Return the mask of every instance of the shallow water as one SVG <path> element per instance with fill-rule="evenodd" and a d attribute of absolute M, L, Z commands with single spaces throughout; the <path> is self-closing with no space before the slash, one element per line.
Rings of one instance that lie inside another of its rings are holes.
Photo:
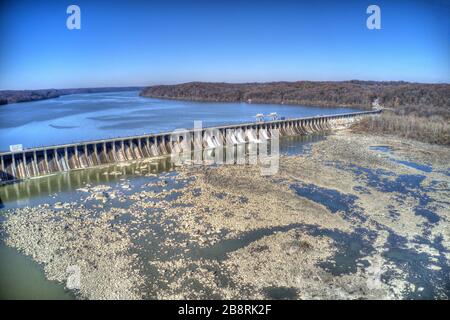
<path fill-rule="evenodd" d="M 54 299 L 63 300 L 75 298 L 74 294 L 59 283 L 52 281 L 46 280 L 42 267 L 27 256 L 18 253 L 15 249 L 5 246 L 3 242 L 0 242 L 0 299 Z"/>
<path fill-rule="evenodd" d="M 140 97 L 137 91 L 130 92 L 119 92 L 80 94 L 68 95 L 52 99 L 6 105 L 0 107 L 0 151 L 8 151 L 9 145 L 20 144 L 25 148 L 124 136 L 148 133 L 167 132 L 177 129 L 192 128 L 194 120 L 203 121 L 203 127 L 224 124 L 255 121 L 255 115 L 259 113 L 268 114 L 276 111 L 280 117 L 293 118 L 320 115 L 353 112 L 359 110 L 346 108 L 324 108 L 293 105 L 269 104 L 227 103 L 195 102 L 156 99 Z"/>
<path fill-rule="evenodd" d="M 372 150 L 379 151 L 388 154 L 391 161 L 401 164 L 414 169 L 425 172 L 432 172 L 433 170 L 432 166 L 411 161 L 404 160 L 402 159 L 398 159 L 393 156 L 392 155 L 392 148 L 389 146 L 373 146 L 369 148 Z"/>

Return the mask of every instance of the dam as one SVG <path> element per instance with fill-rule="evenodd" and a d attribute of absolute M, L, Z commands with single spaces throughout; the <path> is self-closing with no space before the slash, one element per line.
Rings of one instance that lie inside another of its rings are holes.
<path fill-rule="evenodd" d="M 186 146 L 207 149 L 212 149 L 222 146 L 231 146 L 239 144 L 254 143 L 271 138 L 274 130 L 278 131 L 280 136 L 301 135 L 344 127 L 364 117 L 378 115 L 382 110 L 376 110 L 332 115 L 328 115 L 281 120 L 263 121 L 193 129 L 106 139 L 24 149 L 16 152 L 0 152 L 0 183 L 4 183 L 64 172 L 123 162 L 167 155 L 173 152 L 181 152 Z"/>

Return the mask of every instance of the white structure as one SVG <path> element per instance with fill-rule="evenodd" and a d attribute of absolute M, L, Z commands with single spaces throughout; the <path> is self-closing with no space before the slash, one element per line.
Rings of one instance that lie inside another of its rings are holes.
<path fill-rule="evenodd" d="M 10 150 L 10 152 L 18 152 L 23 151 L 23 145 L 21 144 L 17 144 L 15 145 L 11 145 L 9 146 Z"/>
<path fill-rule="evenodd" d="M 255 117 L 257 122 L 261 122 L 264 121 L 264 114 L 259 113 L 258 115 L 257 113 Z"/>
<path fill-rule="evenodd" d="M 278 116 L 276 112 L 273 112 L 269 114 L 268 117 L 272 119 L 270 120 L 277 120 L 278 118 Z"/>

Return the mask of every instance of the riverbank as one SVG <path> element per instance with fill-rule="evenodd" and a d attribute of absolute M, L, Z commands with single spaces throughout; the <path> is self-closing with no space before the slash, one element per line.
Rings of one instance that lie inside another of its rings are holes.
<path fill-rule="evenodd" d="M 13 104 L 11 103 L 29 102 L 57 98 L 64 95 L 74 94 L 91 93 L 119 92 L 126 91 L 132 91 L 141 90 L 143 87 L 105 87 L 103 88 L 84 88 L 62 89 L 50 89 L 28 90 L 0 90 L 0 105 Z"/>
<path fill-rule="evenodd" d="M 43 264 L 47 278 L 65 283 L 71 274 L 67 268 L 73 265 L 80 269 L 80 288 L 75 290 L 79 298 L 96 299 L 141 299 L 145 298 L 168 299 L 178 298 L 197 299 L 213 298 L 368 299 L 416 299 L 427 298 L 448 299 L 450 295 L 450 204 L 449 173 L 450 153 L 448 148 L 391 137 L 356 134 L 347 130 L 338 132 L 312 144 L 299 155 L 281 157 L 279 173 L 263 178 L 258 167 L 245 165 L 221 166 L 182 166 L 175 172 L 155 175 L 148 172 L 147 163 L 137 164 L 144 183 L 124 179 L 112 185 L 84 186 L 78 190 L 78 199 L 70 202 L 15 209 L 8 212 L 2 228 L 7 235 L 6 243 Z"/>

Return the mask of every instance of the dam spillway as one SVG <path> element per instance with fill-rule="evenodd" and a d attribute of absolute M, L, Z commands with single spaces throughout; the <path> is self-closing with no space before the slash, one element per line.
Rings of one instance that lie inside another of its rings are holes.
<path fill-rule="evenodd" d="M 249 143 L 257 143 L 271 138 L 273 130 L 278 130 L 280 136 L 304 135 L 315 132 L 326 131 L 348 125 L 365 117 L 379 114 L 381 110 L 341 114 L 280 120 L 253 122 L 211 127 L 178 130 L 171 132 L 149 134 L 74 143 L 25 149 L 17 152 L 0 152 L 0 183 L 8 182 L 53 174 L 122 162 L 162 156 L 183 150 L 187 145 L 203 149 L 212 149 L 217 147 Z"/>

